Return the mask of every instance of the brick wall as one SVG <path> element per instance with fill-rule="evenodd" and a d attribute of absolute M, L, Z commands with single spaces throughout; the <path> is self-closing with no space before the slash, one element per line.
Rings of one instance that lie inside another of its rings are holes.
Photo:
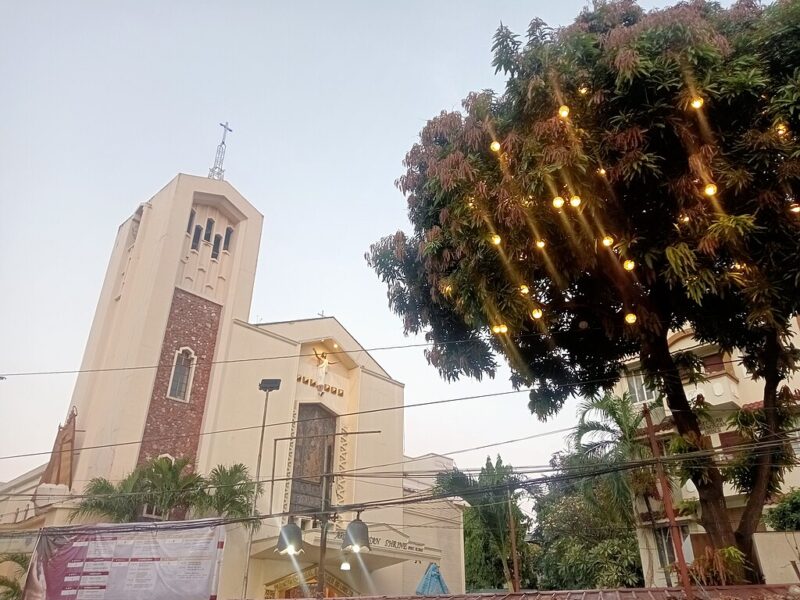
<path fill-rule="evenodd" d="M 162 454 L 169 454 L 175 458 L 186 457 L 193 459 L 196 455 L 202 421 L 207 400 L 208 386 L 220 320 L 221 306 L 215 303 L 180 289 L 176 288 L 174 293 L 149 406 L 138 462 L 142 464 Z M 167 398 L 175 352 L 184 347 L 191 347 L 196 357 L 188 403 Z"/>

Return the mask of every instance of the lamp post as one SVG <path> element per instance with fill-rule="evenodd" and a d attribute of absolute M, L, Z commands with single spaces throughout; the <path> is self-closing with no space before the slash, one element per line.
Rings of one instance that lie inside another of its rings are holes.
<path fill-rule="evenodd" d="M 256 511 L 256 506 L 259 493 L 260 483 L 260 474 L 263 451 L 263 442 L 265 431 L 268 410 L 269 396 L 271 391 L 277 391 L 280 387 L 281 379 L 262 379 L 258 389 L 265 392 L 264 404 L 261 429 L 260 428 L 259 446 L 255 478 L 256 482 L 251 505 L 250 515 L 255 517 Z M 250 556 L 252 548 L 254 527 L 252 522 L 248 530 L 248 538 L 241 596 L 242 600 L 246 598 L 250 564 Z"/>

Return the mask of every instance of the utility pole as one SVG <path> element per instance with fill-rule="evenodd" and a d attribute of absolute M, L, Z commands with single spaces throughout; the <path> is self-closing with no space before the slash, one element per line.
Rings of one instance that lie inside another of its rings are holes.
<path fill-rule="evenodd" d="M 321 599 L 325 597 L 325 569 L 324 565 L 327 547 L 327 535 L 329 516 L 327 512 L 328 508 L 327 496 L 328 490 L 329 466 L 329 456 L 330 452 L 328 442 L 328 437 L 324 437 L 324 452 L 323 471 L 321 489 L 322 492 L 321 497 L 320 532 L 320 546 L 317 579 L 317 583 L 315 597 Z"/>
<path fill-rule="evenodd" d="M 657 475 L 661 485 L 661 493 L 665 511 L 670 527 L 671 537 L 679 569 L 681 581 L 687 600 L 693 600 L 693 591 L 683 550 L 683 542 L 679 527 L 676 522 L 672 499 L 671 487 L 665 475 L 661 461 L 660 450 L 656 440 L 655 433 L 649 409 L 645 404 L 643 410 L 647 428 L 647 432 L 656 466 Z"/>
<path fill-rule="evenodd" d="M 508 502 L 509 528 L 510 532 L 513 570 L 512 584 L 513 584 L 513 592 L 520 592 L 520 586 L 519 559 L 518 555 L 516 541 L 516 527 L 511 498 L 511 491 L 509 488 L 507 500 Z"/>

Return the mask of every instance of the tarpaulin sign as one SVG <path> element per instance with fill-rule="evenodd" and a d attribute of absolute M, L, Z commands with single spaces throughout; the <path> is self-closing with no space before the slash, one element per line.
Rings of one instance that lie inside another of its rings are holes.
<path fill-rule="evenodd" d="M 224 526 L 188 526 L 190 522 L 175 523 L 103 525 L 89 528 L 85 527 L 44 529 L 33 554 L 22 600 L 192 600 L 216 598 L 217 579 L 224 541 Z"/>

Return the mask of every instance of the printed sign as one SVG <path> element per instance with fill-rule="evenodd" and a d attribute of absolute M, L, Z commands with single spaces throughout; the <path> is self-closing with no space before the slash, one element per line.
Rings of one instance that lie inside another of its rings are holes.
<path fill-rule="evenodd" d="M 195 600 L 204 598 L 215 599 L 219 567 L 224 541 L 224 528 L 220 526 L 206 526 L 186 528 L 187 522 L 181 522 L 181 528 L 169 527 L 179 523 L 139 524 L 106 525 L 90 527 L 44 529 L 33 554 L 22 600 Z"/>

